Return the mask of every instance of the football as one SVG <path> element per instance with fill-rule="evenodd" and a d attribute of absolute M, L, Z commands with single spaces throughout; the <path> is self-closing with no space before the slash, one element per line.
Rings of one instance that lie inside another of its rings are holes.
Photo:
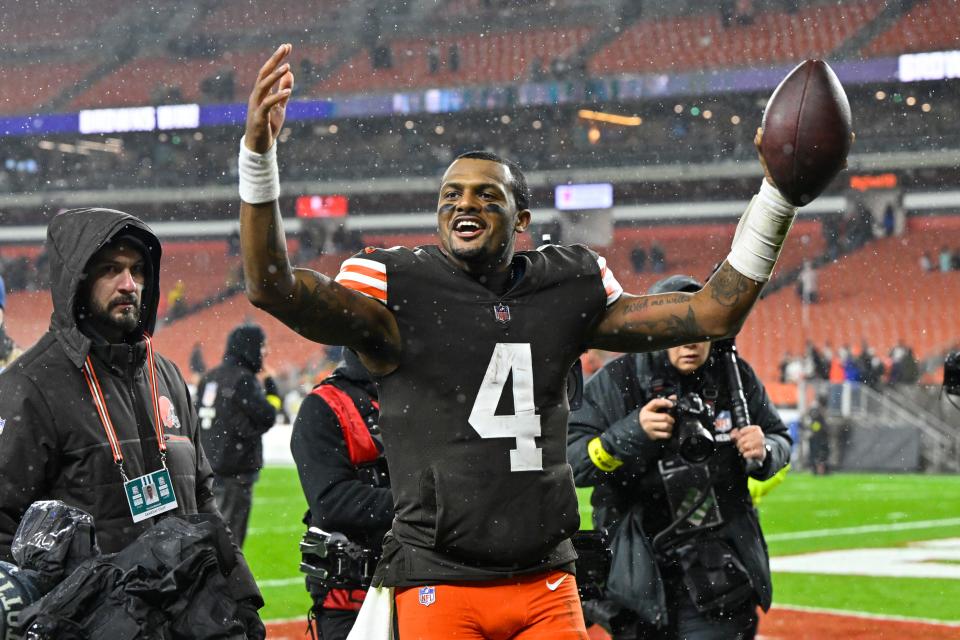
<path fill-rule="evenodd" d="M 771 178 L 785 198 L 796 206 L 806 205 L 822 193 L 845 164 L 852 140 L 851 110 L 845 92 L 833 70 L 822 60 L 807 60 L 793 69 L 774 91 L 767 104 L 763 118 L 760 150 Z"/>

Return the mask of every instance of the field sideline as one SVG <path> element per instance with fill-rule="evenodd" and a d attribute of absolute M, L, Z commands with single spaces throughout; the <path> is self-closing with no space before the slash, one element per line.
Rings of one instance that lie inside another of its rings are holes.
<path fill-rule="evenodd" d="M 960 477 L 948 476 L 841 474 L 819 477 L 793 472 L 785 483 L 768 496 L 760 507 L 762 524 L 769 543 L 774 569 L 774 606 L 808 608 L 960 623 Z M 266 467 L 256 488 L 250 528 L 244 551 L 267 603 L 262 613 L 265 621 L 304 617 L 310 603 L 297 570 L 299 559 L 297 544 L 304 528 L 301 522 L 305 505 L 294 467 Z M 588 492 L 580 493 L 583 526 L 590 522 Z M 898 575 L 857 575 L 866 571 Z M 843 553 L 820 556 L 829 550 Z M 785 571 L 776 569 L 785 562 Z"/>

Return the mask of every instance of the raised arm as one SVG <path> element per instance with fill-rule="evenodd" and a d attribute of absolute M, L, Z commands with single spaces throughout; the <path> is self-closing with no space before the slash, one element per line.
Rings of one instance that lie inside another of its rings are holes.
<path fill-rule="evenodd" d="M 751 201 L 740 219 L 728 257 L 701 290 L 696 293 L 676 293 L 642 296 L 624 295 L 609 307 L 594 332 L 589 346 L 614 351 L 633 352 L 658 350 L 693 342 L 719 339 L 735 335 L 740 329 L 764 285 L 768 281 L 798 209 L 785 199 L 775 185 L 761 151 L 760 159 L 765 175 L 760 191 Z M 763 132 L 758 130 L 755 143 L 760 152 Z"/>
<path fill-rule="evenodd" d="M 399 331 L 393 315 L 381 304 L 345 288 L 326 276 L 310 269 L 294 268 L 289 259 L 278 201 L 279 181 L 276 160 L 276 138 L 283 125 L 286 107 L 293 89 L 294 78 L 287 60 L 293 46 L 286 44 L 279 47 L 261 68 L 249 99 L 245 135 L 241 143 L 239 166 L 240 172 L 240 237 L 247 296 L 251 303 L 269 313 L 301 335 L 316 342 L 350 347 L 360 353 L 368 369 L 377 374 L 389 373 L 396 365 L 399 348 Z"/>
<path fill-rule="evenodd" d="M 614 351 L 635 352 L 659 350 L 692 342 L 717 339 L 734 335 L 738 332 L 762 289 L 762 283 L 744 276 L 726 261 L 698 293 L 674 293 L 640 296 L 624 294 L 607 311 L 594 333 L 590 346 Z"/>

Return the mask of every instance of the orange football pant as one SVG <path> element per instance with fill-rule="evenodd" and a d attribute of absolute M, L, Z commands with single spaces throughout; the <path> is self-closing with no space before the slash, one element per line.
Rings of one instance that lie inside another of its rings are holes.
<path fill-rule="evenodd" d="M 500 580 L 435 585 L 430 587 L 408 587 L 395 589 L 399 640 L 588 640 L 587 634 L 574 575 L 555 570 L 532 575 Z"/>

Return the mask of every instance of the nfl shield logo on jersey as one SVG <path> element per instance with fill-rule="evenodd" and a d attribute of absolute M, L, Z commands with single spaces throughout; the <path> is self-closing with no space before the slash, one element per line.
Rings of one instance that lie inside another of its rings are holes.
<path fill-rule="evenodd" d="M 435 588 L 431 586 L 426 587 L 419 588 L 419 603 L 424 606 L 429 606 L 435 602 L 436 598 Z"/>
<path fill-rule="evenodd" d="M 494 305 L 494 312 L 496 321 L 500 323 L 506 323 L 510 321 L 510 310 L 508 306 L 502 303 Z"/>

